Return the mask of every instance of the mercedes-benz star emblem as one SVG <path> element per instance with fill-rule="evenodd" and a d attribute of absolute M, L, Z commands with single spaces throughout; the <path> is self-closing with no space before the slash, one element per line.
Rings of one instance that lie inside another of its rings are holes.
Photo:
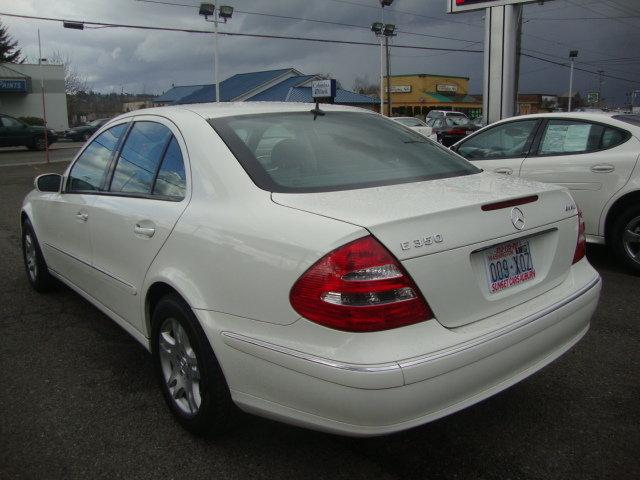
<path fill-rule="evenodd" d="M 519 208 L 515 207 L 511 210 L 511 220 L 513 225 L 516 229 L 521 230 L 524 228 L 526 222 L 524 213 L 519 209 Z"/>

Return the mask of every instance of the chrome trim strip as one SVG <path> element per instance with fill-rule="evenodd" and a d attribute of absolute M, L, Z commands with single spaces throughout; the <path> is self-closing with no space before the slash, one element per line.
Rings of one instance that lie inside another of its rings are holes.
<path fill-rule="evenodd" d="M 316 356 L 264 341 L 227 331 L 220 332 L 222 336 L 237 340 L 246 343 L 317 364 L 333 368 L 360 373 L 374 373 L 387 372 L 418 365 L 440 359 L 469 349 L 502 336 L 527 325 L 567 305 L 593 288 L 601 282 L 600 275 L 582 288 L 560 301 L 534 314 L 524 318 L 517 322 L 487 333 L 464 343 L 422 356 L 403 361 L 381 364 L 368 365 L 345 363 Z"/>
<path fill-rule="evenodd" d="M 128 289 L 133 296 L 137 295 L 137 291 L 136 287 L 128 283 L 114 275 L 100 268 L 90 264 L 85 261 L 80 259 L 75 256 L 70 254 L 59 248 L 48 243 L 44 242 L 44 245 L 53 249 L 84 265 L 93 269 L 103 274 L 120 283 Z"/>
<path fill-rule="evenodd" d="M 519 237 L 512 238 L 499 243 L 480 248 L 472 251 L 471 254 L 479 253 L 480 252 L 494 248 L 496 245 L 500 245 L 503 243 L 507 243 L 517 241 L 530 239 L 545 234 L 559 230 L 557 227 L 553 227 L 544 230 Z"/>
<path fill-rule="evenodd" d="M 413 367 L 449 356 L 469 349 L 503 336 L 536 321 L 543 317 L 548 315 L 572 302 L 593 288 L 601 282 L 599 274 L 596 278 L 580 289 L 564 299 L 514 323 L 508 325 L 465 342 L 453 347 L 449 347 L 445 349 L 409 360 L 399 361 L 399 365 L 403 368 Z"/>
<path fill-rule="evenodd" d="M 227 331 L 223 331 L 221 334 L 226 337 L 283 354 L 325 366 L 338 369 L 361 373 L 376 373 L 401 370 L 399 366 L 396 362 L 391 363 L 368 365 L 346 363 L 332 360 L 320 357 L 277 345 L 264 341 Z"/>

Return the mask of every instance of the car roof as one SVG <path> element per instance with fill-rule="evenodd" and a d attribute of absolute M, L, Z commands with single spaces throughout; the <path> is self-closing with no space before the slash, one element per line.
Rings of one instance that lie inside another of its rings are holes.
<path fill-rule="evenodd" d="M 623 115 L 634 115 L 632 114 L 624 114 L 617 112 L 580 112 L 576 111 L 572 112 L 541 113 L 515 116 L 495 122 L 487 126 L 490 126 L 511 121 L 527 119 L 550 118 L 567 119 L 588 120 L 617 126 L 629 130 L 633 130 L 637 135 L 640 131 L 640 127 L 613 118 L 614 116 Z"/>
<path fill-rule="evenodd" d="M 163 115 L 169 115 L 173 112 L 180 111 L 190 111 L 199 115 L 206 119 L 240 115 L 268 113 L 309 111 L 314 108 L 314 104 L 310 103 L 296 102 L 261 102 L 232 102 L 185 104 L 150 108 L 139 111 L 133 111 L 118 118 L 123 118 L 131 116 L 151 114 Z M 368 109 L 340 105 L 328 104 L 320 104 L 320 109 L 327 111 L 348 111 L 361 113 L 378 114 Z"/>

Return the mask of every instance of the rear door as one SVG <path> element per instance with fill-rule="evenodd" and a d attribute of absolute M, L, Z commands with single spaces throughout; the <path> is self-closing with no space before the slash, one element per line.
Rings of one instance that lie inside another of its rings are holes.
<path fill-rule="evenodd" d="M 600 215 L 606 203 L 628 180 L 637 161 L 640 143 L 625 130 L 599 123 L 577 119 L 553 118 L 545 121 L 541 128 L 541 132 L 530 154 L 522 165 L 521 176 L 538 181 L 559 184 L 569 189 L 577 204 L 583 211 L 587 233 L 593 235 L 603 235 L 598 230 Z"/>
<path fill-rule="evenodd" d="M 480 168 L 486 171 L 509 175 L 518 176 L 522 165 L 532 145 L 540 120 L 536 119 L 524 119 L 501 123 L 463 140 L 456 145 L 455 151 Z"/>
<path fill-rule="evenodd" d="M 112 173 L 106 193 L 98 197 L 90 208 L 90 215 L 92 219 L 91 237 L 93 249 L 93 265 L 100 285 L 95 294 L 99 300 L 139 330 L 143 331 L 142 303 L 139 293 L 149 266 L 168 237 L 188 202 L 187 186 L 186 147 L 178 129 L 168 120 L 151 116 L 136 117 L 112 167 Z"/>

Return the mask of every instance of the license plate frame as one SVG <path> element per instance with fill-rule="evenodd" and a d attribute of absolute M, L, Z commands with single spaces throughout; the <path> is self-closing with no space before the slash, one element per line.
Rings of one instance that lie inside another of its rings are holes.
<path fill-rule="evenodd" d="M 536 276 L 536 272 L 533 258 L 531 254 L 530 242 L 530 238 L 512 240 L 495 245 L 486 249 L 482 252 L 485 266 L 485 273 L 488 289 L 490 294 L 496 294 L 533 280 Z"/>

